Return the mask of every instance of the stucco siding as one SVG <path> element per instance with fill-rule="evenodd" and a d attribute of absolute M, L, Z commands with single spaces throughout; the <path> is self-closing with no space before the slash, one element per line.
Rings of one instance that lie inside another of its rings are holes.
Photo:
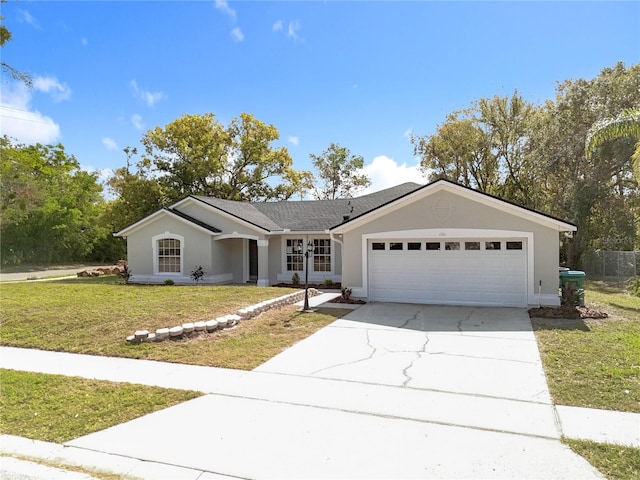
<path fill-rule="evenodd" d="M 534 254 L 533 277 L 536 292 L 540 281 L 542 281 L 542 294 L 557 295 L 558 279 L 559 245 L 559 234 L 557 230 L 527 219 L 446 191 L 440 191 L 406 205 L 400 209 L 387 213 L 345 233 L 343 237 L 344 250 L 343 273 L 343 284 L 352 287 L 363 287 L 366 281 L 363 277 L 362 236 L 383 232 L 402 231 L 425 229 L 447 231 L 450 235 L 451 229 L 470 230 L 496 230 L 526 232 L 532 232 Z"/>
<path fill-rule="evenodd" d="M 212 261 L 211 236 L 204 232 L 194 228 L 175 218 L 166 215 L 158 218 L 154 221 L 131 233 L 127 238 L 129 267 L 133 275 L 133 282 L 137 278 L 143 281 L 150 281 L 149 277 L 154 275 L 154 238 L 165 235 L 175 235 L 183 238 L 181 247 L 183 271 L 182 276 L 188 277 L 193 269 L 200 265 L 210 275 L 212 271 Z M 180 277 L 180 273 L 173 275 L 167 275 L 156 280 L 161 281 L 166 278 Z"/>

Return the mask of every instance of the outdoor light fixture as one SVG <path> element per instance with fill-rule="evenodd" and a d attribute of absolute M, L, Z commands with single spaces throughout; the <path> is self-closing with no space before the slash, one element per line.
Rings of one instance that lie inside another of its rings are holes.
<path fill-rule="evenodd" d="M 306 251 L 304 252 L 305 260 L 305 293 L 303 311 L 310 311 L 309 305 L 308 292 L 308 284 L 309 258 L 313 251 L 314 251 L 314 247 L 313 242 L 309 241 L 306 247 Z M 297 251 L 300 255 L 302 252 L 302 244 L 300 243 L 297 247 Z"/>

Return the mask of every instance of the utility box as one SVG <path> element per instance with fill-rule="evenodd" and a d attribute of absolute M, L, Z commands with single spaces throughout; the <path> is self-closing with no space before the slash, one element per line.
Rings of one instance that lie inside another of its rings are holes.
<path fill-rule="evenodd" d="M 586 274 L 582 271 L 568 270 L 559 272 L 560 279 L 560 283 L 562 294 L 562 303 L 565 304 L 573 297 L 573 303 L 577 305 L 584 306 L 585 280 Z"/>

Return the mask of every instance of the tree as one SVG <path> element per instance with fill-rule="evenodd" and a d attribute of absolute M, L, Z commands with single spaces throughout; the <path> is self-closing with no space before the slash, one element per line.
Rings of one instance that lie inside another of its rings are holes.
<path fill-rule="evenodd" d="M 601 146 L 608 142 L 627 137 L 633 138 L 636 141 L 634 153 L 631 157 L 636 178 L 640 181 L 640 107 L 623 110 L 620 114 L 615 117 L 602 120 L 595 123 L 589 130 L 585 144 L 586 157 L 591 159 L 596 148 Z"/>
<path fill-rule="evenodd" d="M 537 167 L 535 159 L 529 153 L 531 131 L 536 117 L 536 109 L 522 98 L 517 91 L 510 97 L 499 97 L 485 98 L 473 103 L 470 108 L 448 115 L 444 123 L 438 126 L 436 133 L 430 136 L 412 136 L 411 141 L 414 146 L 414 154 L 421 156 L 421 169 L 430 179 L 445 178 L 507 199 L 530 208 L 540 208 L 542 203 L 541 194 L 537 186 L 543 173 Z"/>
<path fill-rule="evenodd" d="M 31 77 L 27 74 L 19 71 L 5 62 L 0 60 L 0 65 L 2 72 L 7 73 L 15 80 L 23 82 L 28 87 L 32 87 L 32 81 Z M 6 43 L 12 39 L 12 35 L 5 25 L 0 25 L 0 48 L 4 47 Z M 3 21 L 5 17 L 0 14 L 0 21 Z M 4 3 L 8 0 L 0 0 L 0 3 Z"/>
<path fill-rule="evenodd" d="M 153 178 L 159 184 L 166 201 L 174 201 L 190 194 L 205 195 L 228 199 L 252 201 L 286 200 L 298 193 L 303 192 L 311 186 L 309 172 L 297 172 L 292 167 L 292 159 L 285 147 L 275 147 L 271 144 L 280 138 L 276 127 L 263 123 L 245 112 L 232 120 L 226 128 L 217 121 L 213 113 L 202 115 L 185 115 L 162 128 L 158 127 L 147 132 L 142 139 L 145 151 L 138 166 L 147 179 Z"/>
<path fill-rule="evenodd" d="M 96 240 L 102 233 L 97 221 L 102 199 L 100 195 L 102 188 L 98 183 L 96 175 L 83 171 L 74 157 L 65 153 L 63 145 L 47 146 L 38 144 L 33 146 L 14 145 L 5 136 L 0 142 L 0 185 L 2 209 L 0 216 L 2 241 L 0 248 L 2 264 L 45 263 L 82 260 L 90 254 Z"/>
<path fill-rule="evenodd" d="M 352 155 L 348 149 L 332 142 L 329 147 L 320 155 L 309 154 L 317 171 L 321 185 L 316 184 L 313 194 L 316 199 L 352 198 L 361 190 L 371 185 L 371 181 L 366 174 L 361 173 L 364 166 L 364 159 L 360 156 Z"/>

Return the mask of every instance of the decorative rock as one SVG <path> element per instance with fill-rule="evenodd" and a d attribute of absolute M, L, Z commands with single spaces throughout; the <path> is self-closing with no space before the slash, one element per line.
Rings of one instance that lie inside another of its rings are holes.
<path fill-rule="evenodd" d="M 133 335 L 126 337 L 126 341 L 130 343 L 138 343 L 134 335 Z"/>
<path fill-rule="evenodd" d="M 155 334 L 156 338 L 157 341 L 161 341 L 164 340 L 169 337 L 169 329 L 167 328 L 159 328 L 161 329 L 157 329 Z"/>
<path fill-rule="evenodd" d="M 227 325 L 228 321 L 226 317 L 220 317 L 216 319 L 218 323 L 218 327 L 221 328 L 225 328 Z"/>
<path fill-rule="evenodd" d="M 135 340 L 139 342 L 144 340 L 148 337 L 149 333 L 148 330 L 139 330 L 134 333 Z"/>
<path fill-rule="evenodd" d="M 194 331 L 195 327 L 193 323 L 190 322 L 182 324 L 183 332 L 186 334 L 192 333 Z"/>
<path fill-rule="evenodd" d="M 153 342 L 157 341 L 157 338 L 155 333 L 149 333 L 147 337 L 144 340 L 144 341 L 149 342 Z"/>
<path fill-rule="evenodd" d="M 205 323 L 206 330 L 207 332 L 211 332 L 215 331 L 218 327 L 218 321 L 214 319 L 206 322 Z"/>
<path fill-rule="evenodd" d="M 196 332 L 200 332 L 205 330 L 206 328 L 205 322 L 203 321 L 199 321 L 194 323 L 194 329 Z"/>
<path fill-rule="evenodd" d="M 177 326 L 169 329 L 169 336 L 173 338 L 182 336 L 183 334 L 183 327 L 179 326 Z"/>

